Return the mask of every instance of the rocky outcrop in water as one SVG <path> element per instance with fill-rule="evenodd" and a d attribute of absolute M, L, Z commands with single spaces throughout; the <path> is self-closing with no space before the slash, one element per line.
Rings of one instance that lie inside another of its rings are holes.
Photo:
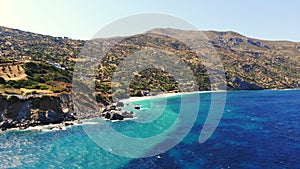
<path fill-rule="evenodd" d="M 124 107 L 124 103 L 120 102 L 116 102 L 118 103 L 115 103 L 111 105 L 105 106 L 107 107 L 103 109 L 102 114 L 103 117 L 110 120 L 124 120 L 126 118 L 133 118 L 133 114 L 135 114 L 131 111 L 129 112 L 121 109 L 123 108 L 121 107 Z"/>

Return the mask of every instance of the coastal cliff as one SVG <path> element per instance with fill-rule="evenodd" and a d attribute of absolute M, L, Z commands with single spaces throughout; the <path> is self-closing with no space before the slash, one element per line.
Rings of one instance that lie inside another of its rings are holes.
<path fill-rule="evenodd" d="M 74 115 L 73 104 L 72 100 L 71 95 L 67 94 L 62 94 L 57 96 L 35 95 L 14 95 L 0 96 L 0 129 L 4 130 L 8 128 L 13 128 L 17 127 L 21 128 L 26 128 L 30 126 L 49 124 L 60 123 L 64 121 L 70 121 L 76 119 Z"/>
<path fill-rule="evenodd" d="M 115 103 L 111 103 L 106 106 L 102 105 L 102 110 L 98 111 L 100 112 L 91 113 L 80 112 L 78 115 L 74 109 L 73 99 L 71 94 L 60 94 L 56 96 L 44 95 L 0 95 L 0 130 L 5 130 L 11 128 L 25 129 L 31 127 L 50 124 L 54 124 L 65 123 L 65 125 L 73 125 L 72 121 L 76 120 L 81 124 L 80 120 L 84 119 L 99 118 L 104 118 L 110 120 L 123 120 L 126 118 L 133 118 L 134 113 L 132 111 L 128 111 L 122 110 L 124 103 L 120 102 Z"/>

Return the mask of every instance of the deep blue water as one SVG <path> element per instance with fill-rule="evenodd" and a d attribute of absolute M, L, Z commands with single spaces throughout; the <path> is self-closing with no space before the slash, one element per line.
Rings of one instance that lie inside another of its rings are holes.
<path fill-rule="evenodd" d="M 149 169 L 156 168 L 187 168 L 187 169 L 198 168 L 266 168 L 279 169 L 284 168 L 300 168 L 300 90 L 291 90 L 289 91 L 240 91 L 227 93 L 226 104 L 223 115 L 218 127 L 210 138 L 204 143 L 200 144 L 198 141 L 200 132 L 207 115 L 210 105 L 210 93 L 206 93 L 200 94 L 200 108 L 196 121 L 188 135 L 177 145 L 168 151 L 157 156 L 134 159 L 120 156 L 109 153 L 94 143 L 86 133 L 83 126 L 73 126 L 64 131 L 41 132 L 33 131 L 13 131 L 0 133 L 0 168 L 122 168 L 128 168 L 132 169 L 137 168 Z M 178 117 L 178 111 L 180 108 L 180 97 L 175 97 L 167 98 L 167 104 L 162 114 L 156 119 L 149 123 L 137 123 L 134 121 L 126 121 L 111 123 L 109 121 L 110 126 L 128 136 L 139 138 L 147 138 L 161 133 L 173 124 Z M 151 102 L 146 100 L 137 102 L 143 107 L 136 115 L 139 119 L 150 119 L 157 116 L 162 103 L 159 99 Z M 160 144 L 167 143 L 171 138 L 165 137 Z M 193 105 L 192 100 L 189 100 L 189 104 Z M 158 145 L 151 145 L 154 149 Z M 178 128 L 176 132 L 180 132 L 180 128 Z"/>

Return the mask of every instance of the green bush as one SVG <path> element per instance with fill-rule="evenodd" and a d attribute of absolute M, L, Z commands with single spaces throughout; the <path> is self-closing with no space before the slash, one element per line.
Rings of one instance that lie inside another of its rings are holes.
<path fill-rule="evenodd" d="M 6 94 L 18 94 L 16 92 L 8 91 L 3 92 Z"/>
<path fill-rule="evenodd" d="M 61 90 L 59 90 L 57 89 L 52 91 L 55 93 L 59 93 L 63 91 Z"/>
<path fill-rule="evenodd" d="M 15 80 L 9 80 L 7 83 L 8 86 L 19 89 L 20 88 L 29 88 L 37 85 L 37 82 L 30 80 L 31 79 L 26 80 L 22 79 L 24 80 L 13 81 Z"/>
<path fill-rule="evenodd" d="M 29 62 L 24 64 L 24 68 L 26 73 L 29 77 L 28 78 L 34 81 L 41 83 L 45 83 L 49 81 L 58 81 L 67 83 L 71 83 L 72 77 L 71 73 L 67 70 L 62 70 L 55 67 L 54 66 L 43 63 L 42 63 Z"/>
<path fill-rule="evenodd" d="M 47 86 L 43 85 L 41 85 L 40 88 L 41 90 L 45 90 L 49 89 Z"/>
<path fill-rule="evenodd" d="M 29 89 L 38 89 L 42 88 L 38 85 L 33 85 L 31 86 L 27 86 L 24 88 Z"/>

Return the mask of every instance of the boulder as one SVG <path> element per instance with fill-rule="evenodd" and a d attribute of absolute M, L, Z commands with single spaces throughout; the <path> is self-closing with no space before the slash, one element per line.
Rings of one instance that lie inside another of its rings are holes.
<path fill-rule="evenodd" d="M 105 107 L 102 111 L 102 113 L 103 113 L 110 111 L 106 108 Z"/>
<path fill-rule="evenodd" d="M 116 105 L 109 105 L 105 108 L 108 110 L 115 110 L 116 109 Z"/>
<path fill-rule="evenodd" d="M 124 103 L 122 102 L 117 102 L 116 105 L 118 107 L 124 107 Z"/>
<path fill-rule="evenodd" d="M 64 123 L 65 126 L 69 126 L 73 125 L 73 123 Z"/>
<path fill-rule="evenodd" d="M 15 127 L 17 123 L 18 125 L 18 122 L 17 121 L 13 121 L 9 120 L 8 123 L 9 121 L 10 127 Z"/>
<path fill-rule="evenodd" d="M 140 109 L 140 105 L 135 105 L 134 108 L 138 110 Z"/>
<path fill-rule="evenodd" d="M 108 111 L 105 115 L 106 120 L 107 119 L 110 119 L 111 117 L 111 115 Z"/>
<path fill-rule="evenodd" d="M 111 120 L 123 120 L 124 118 L 125 117 L 117 113 L 114 113 L 111 118 Z"/>
<path fill-rule="evenodd" d="M 122 111 L 122 116 L 124 116 L 124 118 L 133 118 L 133 112 L 132 111 L 130 112 L 124 111 L 123 113 Z"/>
<path fill-rule="evenodd" d="M 1 128 L 5 129 L 10 127 L 10 123 L 7 121 L 3 121 L 1 122 L 0 123 L 0 128 L 3 129 Z"/>
<path fill-rule="evenodd" d="M 64 114 L 65 118 L 65 120 L 76 120 L 75 116 L 72 115 L 72 113 L 68 112 Z"/>

